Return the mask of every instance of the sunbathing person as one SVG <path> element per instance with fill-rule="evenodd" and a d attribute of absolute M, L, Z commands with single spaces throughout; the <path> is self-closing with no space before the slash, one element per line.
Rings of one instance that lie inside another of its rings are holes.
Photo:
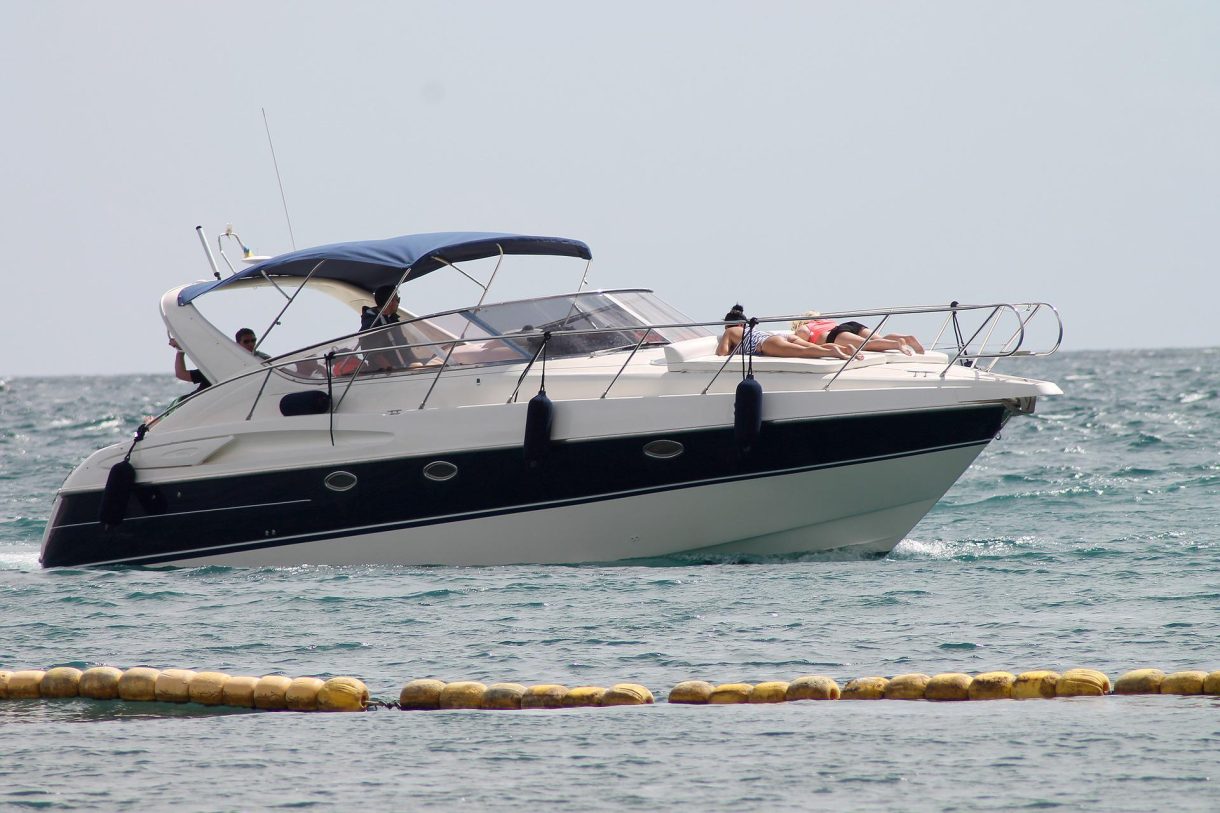
<path fill-rule="evenodd" d="M 858 321 L 849 321 L 838 324 L 832 320 L 817 318 L 821 315 L 815 311 L 808 311 L 804 318 L 792 321 L 794 335 L 809 342 L 816 343 L 829 342 L 844 347 L 853 352 L 859 349 L 874 351 L 897 350 L 906 355 L 923 354 L 925 350 L 921 343 L 912 335 L 900 334 L 887 334 L 883 336 L 876 336 L 873 331 Z"/>
<path fill-rule="evenodd" d="M 754 329 L 747 332 L 745 323 L 747 319 L 739 304 L 725 316 L 724 321 L 738 323 L 727 325 L 716 349 L 716 355 L 731 355 L 745 341 L 744 353 L 775 357 L 848 359 L 850 352 L 838 345 L 812 343 L 793 335 L 776 333 Z"/>

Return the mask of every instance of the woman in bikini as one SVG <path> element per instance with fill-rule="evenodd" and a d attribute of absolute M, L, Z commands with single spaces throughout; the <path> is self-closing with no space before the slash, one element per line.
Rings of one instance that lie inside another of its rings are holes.
<path fill-rule="evenodd" d="M 779 357 L 848 359 L 851 353 L 842 346 L 830 343 L 824 344 L 810 342 L 796 336 L 774 333 L 757 329 L 747 331 L 745 323 L 748 321 L 740 305 L 736 305 L 725 317 L 724 321 L 737 323 L 727 325 L 715 353 L 722 356 L 733 354 L 741 343 L 746 342 L 741 352 L 756 355 Z"/>
<path fill-rule="evenodd" d="M 796 337 L 812 343 L 832 343 L 845 348 L 851 353 L 859 349 L 874 351 L 897 350 L 906 355 L 923 354 L 926 350 L 914 336 L 902 334 L 887 334 L 883 336 L 875 336 L 874 332 L 858 321 L 849 321 L 838 324 L 832 320 L 817 318 L 821 315 L 815 311 L 808 311 L 804 318 L 792 322 L 793 333 Z"/>

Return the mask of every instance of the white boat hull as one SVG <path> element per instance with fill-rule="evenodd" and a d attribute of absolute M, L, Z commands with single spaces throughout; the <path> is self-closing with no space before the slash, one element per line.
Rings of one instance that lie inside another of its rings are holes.
<path fill-rule="evenodd" d="M 242 566 L 394 564 L 403 565 L 506 565 L 522 563 L 561 564 L 683 557 L 732 560 L 845 550 L 863 555 L 887 553 L 909 532 L 979 454 L 983 444 L 857 464 L 559 506 L 384 532 L 364 530 L 350 536 L 298 542 L 282 537 L 276 546 L 244 551 L 201 551 L 164 563 L 185 566 L 221 565 Z"/>

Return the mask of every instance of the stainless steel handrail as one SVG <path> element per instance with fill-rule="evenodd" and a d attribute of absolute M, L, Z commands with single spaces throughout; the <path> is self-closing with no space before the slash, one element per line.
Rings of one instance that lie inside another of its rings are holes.
<path fill-rule="evenodd" d="M 648 328 L 633 348 L 628 356 L 615 374 L 603 393 L 601 394 L 600 399 L 605 399 L 613 386 L 621 375 L 625 370 L 640 348 L 646 341 L 648 337 L 654 329 Z"/>
<path fill-rule="evenodd" d="M 821 314 L 821 318 L 834 319 L 880 317 L 874 332 L 879 332 L 892 316 L 947 313 L 947 320 L 959 313 L 989 311 L 970 338 L 960 343 L 955 353 L 939 374 L 941 378 L 968 353 L 972 360 L 991 359 L 986 369 L 989 373 L 999 359 L 1016 355 L 1043 356 L 1057 352 L 1063 340 L 1062 318 L 1056 308 L 1043 302 L 973 305 L 904 307 Z M 336 350 L 335 343 L 345 340 L 356 340 L 371 333 L 393 330 L 432 317 L 420 317 L 409 321 L 351 334 L 329 342 L 330 348 L 324 351 L 317 345 L 272 359 L 253 369 L 212 385 L 212 391 L 256 375 L 265 377 L 245 418 L 249 421 L 270 379 L 271 372 L 308 362 L 322 363 L 348 357 L 359 357 L 364 366 L 363 349 Z M 499 340 L 510 342 L 531 338 L 543 339 L 545 331 L 526 333 L 498 334 L 469 338 L 461 337 L 421 343 L 398 343 L 378 347 L 376 351 L 447 348 L 448 352 L 429 388 L 429 393 L 445 371 L 460 368 L 467 369 L 486 365 L 526 364 L 522 379 L 528 375 L 535 359 L 507 359 L 469 365 L 448 363 L 455 346 Z M 722 329 L 731 323 L 715 320 L 709 321 L 630 325 L 575 330 L 549 331 L 552 339 L 562 336 L 596 335 L 643 329 L 644 333 L 634 345 L 600 397 L 605 398 L 641 348 L 660 330 L 699 327 Z M 1026 328 L 1038 314 L 1048 311 L 1056 322 L 1057 334 L 1053 345 L 1046 349 L 1025 350 Z M 1014 314 L 1018 326 L 998 350 L 988 351 L 986 345 L 997 327 L 1000 315 L 1006 311 Z M 740 346 L 728 355 L 701 392 L 705 395 L 732 359 L 744 352 Z M 829 389 L 861 351 L 859 347 L 838 368 L 822 390 Z M 760 316 L 758 324 L 790 322 L 803 316 Z M 199 394 L 193 393 L 180 399 L 154 418 L 154 423 Z M 341 377 L 348 378 L 340 402 L 360 374 L 358 370 Z M 969 349 L 985 328 L 988 333 L 978 349 Z M 943 324 L 934 345 L 944 332 Z M 1025 309 L 1029 315 L 1022 316 L 1019 308 Z M 314 354 L 304 354 L 306 350 L 315 350 Z M 312 384 L 322 383 L 310 378 Z M 331 410 L 337 411 L 338 403 Z"/>

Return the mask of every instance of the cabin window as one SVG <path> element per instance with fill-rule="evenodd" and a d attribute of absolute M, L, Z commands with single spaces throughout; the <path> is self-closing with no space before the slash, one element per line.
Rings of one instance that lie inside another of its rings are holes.
<path fill-rule="evenodd" d="M 350 490 L 356 486 L 358 479 L 355 475 L 349 472 L 340 470 L 330 473 L 324 480 L 324 484 L 329 490 L 337 492 L 345 492 Z"/>
<path fill-rule="evenodd" d="M 435 482 L 444 482 L 452 479 L 458 475 L 458 467 L 450 462 L 441 460 L 442 461 L 434 461 L 425 466 L 423 470 L 424 477 Z"/>
<path fill-rule="evenodd" d="M 670 459 L 675 458 L 683 454 L 685 450 L 684 444 L 680 442 L 668 439 L 660 439 L 651 441 L 644 445 L 643 452 L 645 456 L 655 459 Z"/>

